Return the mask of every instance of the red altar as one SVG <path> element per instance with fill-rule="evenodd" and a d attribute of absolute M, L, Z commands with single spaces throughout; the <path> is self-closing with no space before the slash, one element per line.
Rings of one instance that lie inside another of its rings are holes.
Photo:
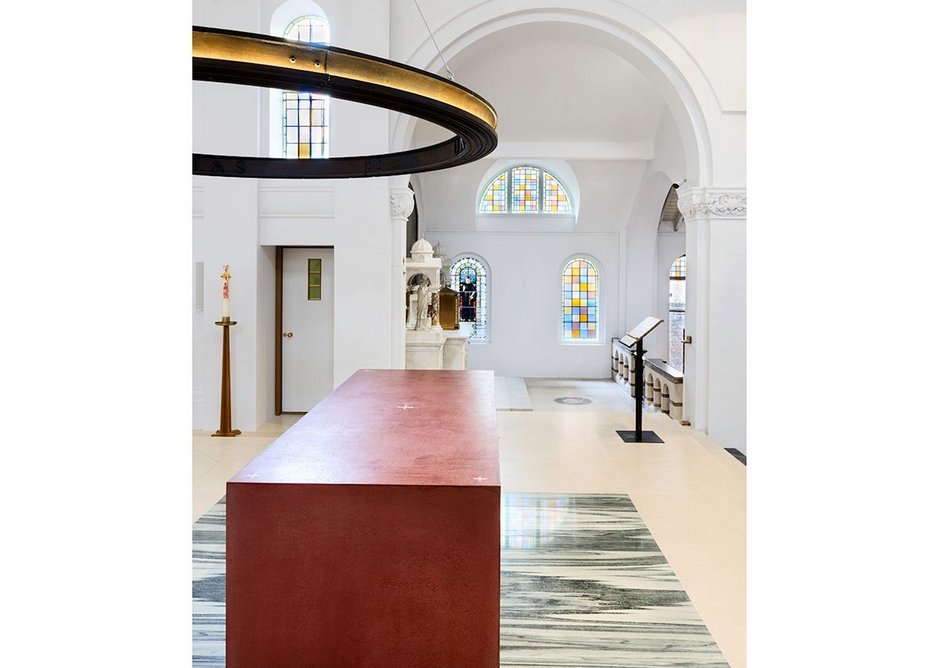
<path fill-rule="evenodd" d="M 359 370 L 227 483 L 227 664 L 228 668 L 278 666 L 473 667 L 499 666 L 499 546 L 500 494 L 493 372 L 482 371 Z"/>

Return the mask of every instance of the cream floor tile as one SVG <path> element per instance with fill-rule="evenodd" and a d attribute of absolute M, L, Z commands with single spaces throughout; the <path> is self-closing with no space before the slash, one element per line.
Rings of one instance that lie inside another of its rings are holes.
<path fill-rule="evenodd" d="M 196 480 L 218 463 L 217 459 L 201 452 L 194 447 L 192 455 L 192 468 L 193 480 Z"/>

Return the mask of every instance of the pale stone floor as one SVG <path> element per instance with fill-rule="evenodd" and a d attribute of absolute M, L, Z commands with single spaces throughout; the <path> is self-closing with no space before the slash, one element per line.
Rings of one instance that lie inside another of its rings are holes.
<path fill-rule="evenodd" d="M 628 493 L 731 667 L 745 667 L 746 653 L 746 467 L 700 432 L 679 425 L 662 414 L 644 413 L 643 428 L 656 431 L 665 444 L 623 444 L 615 430 L 633 428 L 633 402 L 624 388 L 610 381 L 527 379 L 533 411 L 501 411 L 497 413 L 502 489 L 521 492 Z M 225 482 L 297 420 L 300 415 L 282 415 L 255 431 L 232 438 L 211 438 L 209 432 L 193 432 L 193 523 L 225 494 Z M 553 402 L 556 397 L 586 397 L 593 402 L 585 405 L 563 405 Z"/>

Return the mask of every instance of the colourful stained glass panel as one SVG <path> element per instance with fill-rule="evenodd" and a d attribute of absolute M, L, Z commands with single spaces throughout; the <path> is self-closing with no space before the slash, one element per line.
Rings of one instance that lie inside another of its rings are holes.
<path fill-rule="evenodd" d="M 283 128 L 284 156 L 290 158 L 327 158 L 328 134 L 328 120 L 327 99 L 310 93 L 283 92 Z"/>
<path fill-rule="evenodd" d="M 506 213 L 508 210 L 508 201 L 507 197 L 508 187 L 508 172 L 506 171 L 497 176 L 489 185 L 483 194 L 479 210 L 484 213 Z"/>
<path fill-rule="evenodd" d="M 284 91 L 282 104 L 283 114 L 283 156 L 289 158 L 328 158 L 328 98 L 308 93 Z M 284 32 L 284 37 L 290 40 L 308 43 L 329 43 L 329 26 L 324 18 L 316 16 L 304 16 L 293 21 Z"/>
<path fill-rule="evenodd" d="M 598 340 L 598 273 L 595 268 L 588 260 L 578 258 L 569 262 L 564 269 L 563 274 L 562 317 L 563 321 L 563 340 Z"/>
<path fill-rule="evenodd" d="M 539 169 L 534 167 L 522 166 L 511 169 L 511 212 L 525 212 L 536 213 L 538 209 L 538 193 Z"/>
<path fill-rule="evenodd" d="M 571 206 L 568 195 L 563 187 L 556 178 L 544 171 L 543 176 L 543 186 L 544 190 L 543 205 L 543 209 L 544 213 L 571 213 Z"/>
<path fill-rule="evenodd" d="M 480 259 L 470 256 L 464 256 L 454 262 L 450 269 L 450 287 L 458 293 L 458 312 L 460 322 L 472 322 L 472 332 L 470 336 L 470 341 L 488 341 L 487 326 L 488 294 L 487 273 L 484 265 Z"/>
<path fill-rule="evenodd" d="M 670 278 L 675 279 L 686 278 L 686 255 L 682 255 L 673 262 L 670 273 Z"/>

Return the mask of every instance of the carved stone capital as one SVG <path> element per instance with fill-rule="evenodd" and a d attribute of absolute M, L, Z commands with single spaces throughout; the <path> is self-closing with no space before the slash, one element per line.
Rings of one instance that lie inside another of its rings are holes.
<path fill-rule="evenodd" d="M 390 213 L 392 218 L 401 218 L 406 220 L 412 213 L 415 205 L 414 192 L 407 187 L 402 189 L 393 189 L 390 194 Z"/>
<path fill-rule="evenodd" d="M 722 189 L 694 188 L 678 197 L 678 208 L 687 220 L 697 217 L 737 218 L 745 218 L 747 211 L 746 190 L 741 188 L 733 189 Z"/>

